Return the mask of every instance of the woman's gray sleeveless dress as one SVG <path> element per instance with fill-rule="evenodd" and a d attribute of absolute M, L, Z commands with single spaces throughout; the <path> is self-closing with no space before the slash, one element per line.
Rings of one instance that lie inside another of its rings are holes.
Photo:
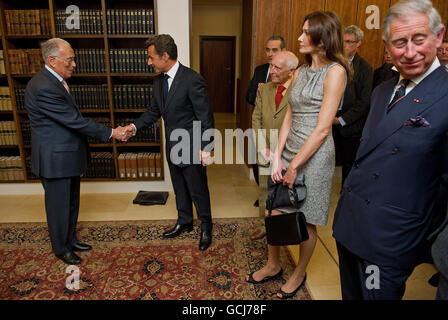
<path fill-rule="evenodd" d="M 283 162 L 287 168 L 290 163 L 303 145 L 316 126 L 319 113 L 323 99 L 324 91 L 324 83 L 328 70 L 338 63 L 333 63 L 324 67 L 311 69 L 307 66 L 303 66 L 299 71 L 296 81 L 289 97 L 289 101 L 292 113 L 292 123 L 282 155 Z M 298 174 L 303 173 L 305 177 L 305 184 L 307 188 L 307 195 L 302 207 L 300 209 L 305 215 L 307 223 L 315 225 L 326 225 L 328 218 L 332 181 L 335 165 L 335 150 L 334 143 L 331 131 L 319 149 L 305 164 L 298 169 Z M 284 212 L 294 212 L 295 208 L 279 208 L 278 210 Z"/>

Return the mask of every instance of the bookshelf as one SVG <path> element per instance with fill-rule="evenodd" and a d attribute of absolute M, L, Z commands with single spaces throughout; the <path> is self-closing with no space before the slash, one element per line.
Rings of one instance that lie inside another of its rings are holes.
<path fill-rule="evenodd" d="M 145 41 L 149 34 L 157 33 L 156 0 L 150 0 L 16 0 L 0 0 L 0 31 L 1 35 L 0 52 L 0 183 L 25 182 L 35 182 L 39 179 L 30 172 L 31 130 L 24 102 L 24 92 L 26 85 L 33 75 L 43 67 L 39 43 L 53 37 L 63 38 L 71 44 L 75 52 L 77 68 L 68 82 L 72 93 L 84 116 L 109 126 L 126 125 L 138 118 L 146 109 L 151 99 L 152 81 L 156 75 L 146 64 Z M 160 120 L 151 127 L 141 131 L 128 142 L 110 141 L 106 143 L 88 138 L 92 158 L 92 162 L 82 179 L 86 181 L 164 181 L 162 126 Z M 67 8 L 74 5 L 79 9 L 79 25 L 71 18 L 73 11 L 66 13 Z"/>

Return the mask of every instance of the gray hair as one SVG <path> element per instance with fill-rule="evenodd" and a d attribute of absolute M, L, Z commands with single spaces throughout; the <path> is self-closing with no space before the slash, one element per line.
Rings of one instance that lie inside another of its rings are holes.
<path fill-rule="evenodd" d="M 296 69 L 298 65 L 299 61 L 299 60 L 295 54 L 293 52 L 289 51 L 282 51 L 277 54 L 277 56 L 281 56 L 285 59 L 285 63 L 289 70 L 290 69 Z"/>
<path fill-rule="evenodd" d="M 71 47 L 71 45 L 65 40 L 58 38 L 53 38 L 41 43 L 42 54 L 45 64 L 48 64 L 48 56 L 52 55 L 54 56 L 58 56 L 59 50 L 59 45 L 61 44 L 65 44 Z"/>
<path fill-rule="evenodd" d="M 280 44 L 280 48 L 283 49 L 285 48 L 285 42 L 284 38 L 278 35 L 274 35 L 270 37 L 267 41 L 272 41 L 277 40 L 281 42 Z"/>
<path fill-rule="evenodd" d="M 364 33 L 358 26 L 354 25 L 350 25 L 344 29 L 344 34 L 351 34 L 355 35 L 355 41 L 358 42 L 363 40 L 364 38 Z"/>
<path fill-rule="evenodd" d="M 389 28 L 392 21 L 398 18 L 402 19 L 406 19 L 410 12 L 413 13 L 419 13 L 426 14 L 429 19 L 429 26 L 435 37 L 443 27 L 441 16 L 435 8 L 430 0 L 401 0 L 390 8 L 387 13 L 382 25 L 383 40 L 388 41 L 390 37 L 390 32 Z"/>

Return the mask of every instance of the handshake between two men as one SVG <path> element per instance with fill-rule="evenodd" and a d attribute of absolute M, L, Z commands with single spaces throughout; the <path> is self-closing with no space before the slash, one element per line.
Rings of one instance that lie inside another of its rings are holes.
<path fill-rule="evenodd" d="M 133 124 L 130 124 L 124 127 L 122 125 L 112 129 L 112 138 L 114 138 L 121 141 L 126 141 L 130 138 L 135 135 L 136 128 L 135 127 Z"/>
<path fill-rule="evenodd" d="M 125 142 L 130 138 L 134 136 L 136 132 L 136 127 L 132 124 L 130 124 L 124 127 L 122 125 L 112 129 L 112 138 Z M 201 163 L 204 167 L 211 164 L 212 162 L 211 156 L 211 152 L 209 152 L 201 150 L 200 153 L 200 157 Z"/>

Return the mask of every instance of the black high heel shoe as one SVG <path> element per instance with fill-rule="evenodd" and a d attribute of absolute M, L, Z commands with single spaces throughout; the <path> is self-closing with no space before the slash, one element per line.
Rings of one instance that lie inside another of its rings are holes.
<path fill-rule="evenodd" d="M 281 288 L 277 291 L 277 295 L 278 298 L 281 299 L 287 299 L 291 298 L 295 296 L 299 289 L 301 289 L 304 284 L 305 284 L 306 278 L 306 274 L 305 272 L 305 276 L 302 282 L 301 283 L 293 292 L 289 293 L 284 292 Z M 279 294 L 281 294 L 281 297 L 279 296 L 278 295 Z"/>
<path fill-rule="evenodd" d="M 246 282 L 253 284 L 259 284 L 264 283 L 268 281 L 274 280 L 278 278 L 282 275 L 283 271 L 283 269 L 279 269 L 281 270 L 276 274 L 272 276 L 268 276 L 259 281 L 257 281 L 253 278 L 253 274 L 256 272 L 253 272 L 248 275 L 248 279 L 246 279 Z"/>

